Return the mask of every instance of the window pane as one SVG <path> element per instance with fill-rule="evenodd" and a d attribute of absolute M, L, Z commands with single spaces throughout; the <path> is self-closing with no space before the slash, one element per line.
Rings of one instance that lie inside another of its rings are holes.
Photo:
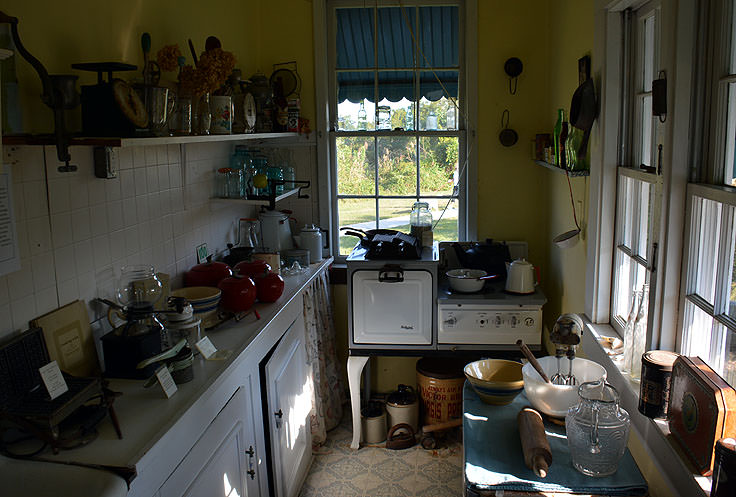
<path fill-rule="evenodd" d="M 404 232 L 408 234 L 410 232 L 409 215 L 416 200 L 415 198 L 407 199 L 383 199 L 379 200 L 379 228 L 392 229 Z"/>
<path fill-rule="evenodd" d="M 711 341 L 713 337 L 713 318 L 687 299 L 685 303 L 683 334 L 683 354 L 690 356 L 699 356 L 708 362 L 711 355 Z"/>
<path fill-rule="evenodd" d="M 617 237 L 619 245 L 623 245 L 633 250 L 634 211 L 634 180 L 626 176 L 620 175 L 617 195 L 618 233 Z"/>
<path fill-rule="evenodd" d="M 724 183 L 736 187 L 736 154 L 734 150 L 736 146 L 736 83 L 728 83 L 728 110 L 726 128 L 726 143 L 724 171 Z M 736 49 L 732 52 L 736 53 Z"/>
<path fill-rule="evenodd" d="M 375 62 L 374 39 L 374 13 L 372 8 L 343 8 L 336 9 L 337 31 L 336 37 L 337 69 L 349 69 L 374 67 Z"/>
<path fill-rule="evenodd" d="M 414 102 L 415 96 L 414 73 L 409 71 L 378 72 L 379 105 L 376 120 L 378 129 L 390 129 L 401 128 L 408 130 L 414 130 Z"/>
<path fill-rule="evenodd" d="M 417 195 L 417 176 L 416 137 L 395 136 L 391 137 L 378 137 L 378 181 L 379 195 Z"/>
<path fill-rule="evenodd" d="M 421 48 L 424 58 L 420 53 L 418 66 L 423 67 L 453 67 L 459 65 L 458 25 L 458 6 L 445 6 L 443 7 L 420 7 L 419 11 L 421 35 Z"/>
<path fill-rule="evenodd" d="M 421 130 L 438 130 L 457 129 L 458 115 L 456 106 L 458 95 L 458 73 L 454 71 L 420 73 L 420 89 L 421 99 L 419 103 L 420 108 L 419 125 Z"/>
<path fill-rule="evenodd" d="M 379 68 L 413 68 L 415 50 L 411 32 L 416 33 L 416 9 L 409 7 L 402 8 L 398 7 L 391 7 L 387 8 L 379 8 L 377 12 L 378 16 L 377 26 L 378 34 L 377 60 Z"/>
<path fill-rule="evenodd" d="M 722 210 L 722 203 L 693 196 L 692 222 L 692 235 L 697 242 L 690 257 L 690 262 L 695 265 L 695 278 L 692 286 L 689 285 L 689 292 L 695 293 L 712 305 L 714 305 L 716 279 L 718 262 L 717 257 L 720 240 L 720 229 Z"/>
<path fill-rule="evenodd" d="M 727 332 L 726 356 L 724 360 L 723 371 L 722 377 L 731 385 L 736 384 L 736 332 L 729 330 Z"/>
<path fill-rule="evenodd" d="M 644 285 L 647 281 L 647 273 L 646 268 L 627 255 L 621 250 L 617 248 L 615 259 L 615 283 L 613 301 L 612 315 L 616 318 L 620 320 L 620 324 L 625 324 L 628 314 L 632 296 L 634 291 L 641 291 Z"/>
<path fill-rule="evenodd" d="M 449 201 L 444 199 L 424 199 L 429 203 L 433 218 L 433 224 L 434 228 L 433 238 L 435 242 L 444 241 L 454 241 L 459 239 L 458 230 L 458 199 L 453 199 Z"/>
<path fill-rule="evenodd" d="M 651 165 L 652 136 L 652 108 L 651 103 L 652 99 L 651 95 L 644 95 L 641 99 L 641 110 L 640 108 L 641 128 L 639 158 L 640 164 L 647 166 Z"/>
<path fill-rule="evenodd" d="M 454 186 L 458 179 L 458 167 L 459 139 L 455 137 L 420 137 L 420 191 L 422 195 L 452 195 Z"/>
<path fill-rule="evenodd" d="M 648 260 L 648 252 L 651 224 L 652 204 L 654 193 L 654 188 L 652 184 L 640 182 L 640 187 L 638 207 L 638 241 L 636 254 Z"/>
<path fill-rule="evenodd" d="M 732 250 L 728 261 L 724 261 L 731 274 L 730 281 L 728 287 L 724 289 L 727 293 L 727 297 L 725 300 L 728 304 L 726 312 L 730 317 L 736 319 L 736 239 L 736 227 L 733 221 L 729 231 Z M 733 219 L 733 215 L 734 207 L 728 207 L 732 214 L 730 219 Z"/>
<path fill-rule="evenodd" d="M 375 195 L 375 139 L 359 137 L 337 137 L 336 141 L 337 163 L 337 190 L 339 195 Z"/>
<path fill-rule="evenodd" d="M 346 72 L 338 74 L 338 117 L 337 130 L 373 130 L 375 126 L 375 104 L 373 103 L 375 91 L 373 81 L 373 73 Z"/>
<path fill-rule="evenodd" d="M 376 228 L 376 220 L 375 199 L 338 199 L 338 226 L 342 227 L 348 226 L 365 230 Z M 340 255 L 348 255 L 359 240 L 357 237 L 345 235 L 341 230 L 339 242 L 340 250 Z"/>
<path fill-rule="evenodd" d="M 644 51 L 643 68 L 642 77 L 643 75 L 642 87 L 643 91 L 647 92 L 651 91 L 654 72 L 654 56 L 655 20 L 654 15 L 645 19 L 644 24 Z"/>

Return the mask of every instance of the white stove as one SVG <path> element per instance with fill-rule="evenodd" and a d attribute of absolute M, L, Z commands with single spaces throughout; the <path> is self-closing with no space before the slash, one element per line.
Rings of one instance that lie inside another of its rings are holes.
<path fill-rule="evenodd" d="M 514 295 L 504 292 L 504 281 L 487 281 L 482 290 L 476 293 L 458 293 L 451 290 L 445 274 L 447 270 L 461 267 L 449 242 L 442 242 L 432 251 L 426 250 L 421 259 L 408 261 L 388 261 L 366 260 L 358 250 L 347 259 L 350 326 L 350 348 L 355 351 L 368 349 L 383 350 L 517 350 L 516 341 L 521 338 L 532 350 L 541 348 L 542 308 L 547 299 L 539 288 L 531 295 Z M 527 242 L 507 242 L 512 259 L 527 257 Z M 461 246 L 467 247 L 471 242 L 462 242 Z"/>

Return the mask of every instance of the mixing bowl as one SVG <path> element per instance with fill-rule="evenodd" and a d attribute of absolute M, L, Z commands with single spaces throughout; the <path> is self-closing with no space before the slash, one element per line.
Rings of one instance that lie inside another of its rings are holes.
<path fill-rule="evenodd" d="M 553 417 L 564 418 L 570 406 L 578 404 L 578 386 L 585 382 L 598 380 L 607 376 L 605 368 L 594 361 L 577 357 L 573 360 L 572 371 L 576 379 L 576 385 L 559 385 L 546 383 L 529 362 L 522 367 L 525 394 L 535 409 Z M 553 356 L 548 356 L 537 359 L 546 374 L 550 379 L 557 371 L 557 359 Z M 560 363 L 560 371 L 563 375 L 568 373 L 569 362 L 568 358 L 561 358 Z"/>
<path fill-rule="evenodd" d="M 522 375 L 522 364 L 514 361 L 499 359 L 484 359 L 467 364 L 464 369 L 465 375 L 472 387 L 484 403 L 496 405 L 505 405 L 511 403 L 518 394 L 523 390 L 524 382 Z"/>

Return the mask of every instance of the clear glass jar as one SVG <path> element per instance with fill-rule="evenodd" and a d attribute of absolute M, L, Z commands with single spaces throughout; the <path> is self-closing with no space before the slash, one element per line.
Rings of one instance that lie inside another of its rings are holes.
<path fill-rule="evenodd" d="M 618 464 L 626 449 L 630 424 L 629 414 L 619 406 L 619 396 L 614 387 L 602 380 L 582 384 L 578 389 L 579 403 L 568 410 L 565 420 L 567 439 L 573 466 L 582 473 L 589 476 L 600 477 L 615 474 Z"/>
<path fill-rule="evenodd" d="M 146 307 L 151 306 L 158 301 L 162 294 L 162 284 L 151 265 L 126 265 L 121 268 L 121 274 L 118 281 L 117 292 L 117 298 L 120 304 L 126 307 Z"/>
<path fill-rule="evenodd" d="M 268 166 L 268 159 L 264 156 L 257 156 L 253 158 L 253 180 L 257 176 L 262 175 L 267 178 Z M 270 194 L 269 190 L 268 185 L 260 187 L 256 187 L 254 183 L 254 194 L 258 196 L 266 196 Z"/>
<path fill-rule="evenodd" d="M 632 300 L 623 335 L 624 346 L 623 355 L 623 362 L 622 367 L 625 372 L 630 372 L 632 363 L 634 330 L 635 320 L 638 313 L 641 300 L 641 291 L 634 291 L 632 294 Z"/>
<path fill-rule="evenodd" d="M 227 198 L 241 198 L 241 194 L 243 189 L 243 173 L 242 169 L 238 169 L 228 168 L 227 177 Z"/>
<path fill-rule="evenodd" d="M 410 215 L 410 234 L 415 237 L 421 242 L 423 238 L 424 233 L 432 230 L 432 215 L 429 209 L 429 204 L 426 202 L 415 202 Z"/>
<path fill-rule="evenodd" d="M 267 168 L 267 177 L 269 181 L 282 181 L 284 178 L 284 176 L 282 168 L 277 166 L 271 166 Z M 280 195 L 284 193 L 284 185 L 280 184 L 276 184 L 276 196 Z"/>
<path fill-rule="evenodd" d="M 646 344 L 649 306 L 649 285 L 643 285 L 642 294 L 638 313 L 634 324 L 631 368 L 630 372 L 631 378 L 638 381 L 641 375 L 642 360 L 642 356 L 646 350 Z"/>
<path fill-rule="evenodd" d="M 216 171 L 215 178 L 215 197 L 220 198 L 229 198 L 229 193 L 228 173 L 231 168 L 220 168 Z"/>

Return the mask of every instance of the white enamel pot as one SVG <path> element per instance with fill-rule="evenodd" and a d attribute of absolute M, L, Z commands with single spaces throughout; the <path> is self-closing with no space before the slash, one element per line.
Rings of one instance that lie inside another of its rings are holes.
<path fill-rule="evenodd" d="M 456 269 L 445 272 L 452 290 L 463 293 L 471 293 L 479 291 L 483 288 L 486 280 L 492 279 L 498 277 L 498 275 L 488 275 L 486 271 L 475 269 Z"/>

